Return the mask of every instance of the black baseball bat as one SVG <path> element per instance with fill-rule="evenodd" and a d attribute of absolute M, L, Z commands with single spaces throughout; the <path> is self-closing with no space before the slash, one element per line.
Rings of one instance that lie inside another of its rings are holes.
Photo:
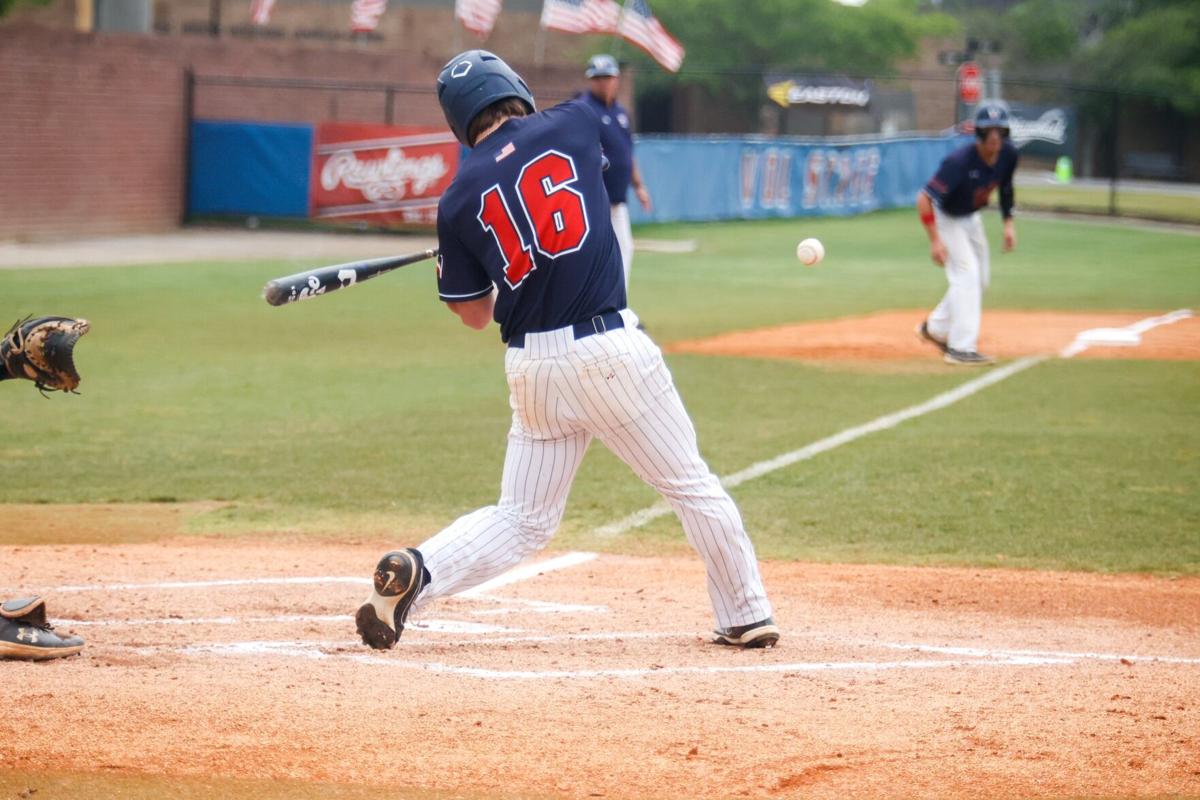
<path fill-rule="evenodd" d="M 361 282 L 401 267 L 436 257 L 439 251 L 436 247 L 422 251 L 399 256 L 364 260 L 322 267 L 288 276 L 273 279 L 265 285 L 263 292 L 264 299 L 271 305 L 280 306 L 323 295 Z"/>

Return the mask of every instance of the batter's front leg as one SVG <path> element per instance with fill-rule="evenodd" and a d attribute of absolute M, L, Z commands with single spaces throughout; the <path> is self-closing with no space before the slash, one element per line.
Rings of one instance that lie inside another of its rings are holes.
<path fill-rule="evenodd" d="M 430 583 L 418 597 L 417 608 L 437 598 L 455 594 L 477 586 L 503 573 L 546 545 L 558 527 L 565 509 L 568 493 L 591 438 L 586 432 L 551 440 L 536 440 L 514 431 L 510 435 L 498 504 L 479 509 L 458 519 L 418 547 L 431 578 Z"/>

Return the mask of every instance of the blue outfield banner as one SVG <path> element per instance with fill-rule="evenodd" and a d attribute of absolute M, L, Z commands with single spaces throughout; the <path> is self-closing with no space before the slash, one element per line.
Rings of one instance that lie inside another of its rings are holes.
<path fill-rule="evenodd" d="M 249 214 L 274 217 L 308 217 L 309 211 L 310 181 L 314 132 L 312 125 L 219 121 L 196 121 L 192 124 L 191 141 L 188 210 L 189 214 Z"/>
<path fill-rule="evenodd" d="M 947 153 L 970 138 L 958 136 L 841 141 L 796 141 L 781 139 L 661 137 L 636 137 L 636 161 L 652 196 L 653 208 L 646 213 L 635 200 L 629 203 L 633 223 L 857 214 L 879 209 L 913 206 L 916 193 L 932 176 Z"/>

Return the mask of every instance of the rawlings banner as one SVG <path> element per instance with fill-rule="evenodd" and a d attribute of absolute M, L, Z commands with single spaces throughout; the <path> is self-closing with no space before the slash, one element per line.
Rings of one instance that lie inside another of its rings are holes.
<path fill-rule="evenodd" d="M 378 225 L 401 224 L 431 225 L 435 223 L 438 198 L 450 183 L 458 164 L 460 146 L 452 134 L 443 128 L 408 127 L 354 123 L 322 123 L 316 127 L 311 196 L 312 216 L 318 219 L 359 220 Z"/>

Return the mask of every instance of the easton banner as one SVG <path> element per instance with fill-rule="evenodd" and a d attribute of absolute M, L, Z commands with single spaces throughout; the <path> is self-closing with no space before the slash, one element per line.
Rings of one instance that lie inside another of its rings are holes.
<path fill-rule="evenodd" d="M 801 105 L 844 106 L 864 108 L 869 105 L 871 97 L 871 85 L 869 81 L 854 80 L 843 76 L 824 75 L 820 76 L 788 76 L 771 74 L 764 77 L 768 97 L 782 107 Z"/>
<path fill-rule="evenodd" d="M 311 178 L 311 212 L 314 219 L 363 221 L 381 226 L 394 224 L 431 225 L 435 223 L 438 199 L 449 184 L 458 166 L 460 147 L 453 134 L 443 128 L 430 128 L 332 122 L 316 125 Z"/>

